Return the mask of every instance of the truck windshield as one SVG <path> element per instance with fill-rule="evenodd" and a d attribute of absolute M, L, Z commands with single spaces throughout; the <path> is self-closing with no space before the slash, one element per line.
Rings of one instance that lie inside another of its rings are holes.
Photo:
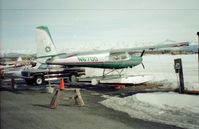
<path fill-rule="evenodd" d="M 47 64 L 41 64 L 38 69 L 47 69 Z"/>

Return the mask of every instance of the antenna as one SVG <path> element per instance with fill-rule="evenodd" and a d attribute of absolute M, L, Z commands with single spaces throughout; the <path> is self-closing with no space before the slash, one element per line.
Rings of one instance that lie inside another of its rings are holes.
<path fill-rule="evenodd" d="M 198 40 L 198 87 L 199 85 L 199 32 L 197 32 Z"/>

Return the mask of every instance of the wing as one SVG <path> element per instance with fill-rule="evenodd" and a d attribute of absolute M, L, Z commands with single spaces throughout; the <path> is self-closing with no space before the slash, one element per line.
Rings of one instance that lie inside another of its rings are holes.
<path fill-rule="evenodd" d="M 153 51 L 163 48 L 172 48 L 176 47 L 189 46 L 189 42 L 179 42 L 177 43 L 172 41 L 172 44 L 171 41 L 165 41 L 167 42 L 158 43 L 157 45 L 153 45 L 140 47 L 129 48 L 117 49 L 99 50 L 96 50 L 83 52 L 79 52 L 65 53 L 59 53 L 54 55 L 48 56 L 36 57 L 38 58 L 55 57 L 62 57 L 60 58 L 65 57 L 63 58 L 68 57 L 75 55 L 82 55 L 101 53 L 107 52 L 114 53 L 122 53 L 127 52 L 131 53 L 142 52 L 143 50 L 148 51 Z"/>
<path fill-rule="evenodd" d="M 140 47 L 129 48 L 117 49 L 100 50 L 96 50 L 84 52 L 74 52 L 66 54 L 66 56 L 70 56 L 75 54 L 76 55 L 92 54 L 99 53 L 107 52 L 114 53 L 122 53 L 126 52 L 133 53 L 142 52 L 143 50 L 148 51 L 155 51 L 159 49 L 166 48 L 172 48 L 185 46 L 189 46 L 189 42 L 178 42 L 170 41 L 166 41 L 164 42 L 159 43 L 156 45 L 152 45 Z"/>
<path fill-rule="evenodd" d="M 144 50 L 147 51 L 152 51 L 164 48 L 172 48 L 176 47 L 189 46 L 189 42 L 185 42 L 173 43 L 169 43 L 163 42 L 165 43 L 160 43 L 156 45 L 145 46 L 141 47 L 127 48 L 125 49 L 111 50 L 112 53 L 119 52 L 140 52 Z"/>

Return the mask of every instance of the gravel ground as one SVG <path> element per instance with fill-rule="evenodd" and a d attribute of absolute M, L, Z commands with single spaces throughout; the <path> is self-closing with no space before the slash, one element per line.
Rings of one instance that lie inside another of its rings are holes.
<path fill-rule="evenodd" d="M 22 82 L 17 82 L 17 91 L 12 91 L 10 88 L 10 82 L 1 82 L 1 129 L 65 129 L 63 128 L 72 129 L 147 129 L 170 129 L 178 127 L 146 121 L 138 119 L 130 118 L 128 114 L 112 110 L 105 107 L 98 103 L 105 99 L 100 95 L 105 94 L 110 94 L 115 93 L 119 94 L 120 91 L 114 91 L 112 88 L 103 89 L 95 88 L 84 88 L 81 92 L 82 97 L 86 106 L 82 107 L 75 105 L 73 100 L 64 100 L 64 98 L 69 97 L 75 95 L 71 90 L 66 93 L 62 93 L 63 100 L 61 100 L 59 106 L 55 109 L 50 109 L 49 105 L 52 98 L 53 94 L 44 93 L 42 87 L 32 87 L 28 86 Z"/>

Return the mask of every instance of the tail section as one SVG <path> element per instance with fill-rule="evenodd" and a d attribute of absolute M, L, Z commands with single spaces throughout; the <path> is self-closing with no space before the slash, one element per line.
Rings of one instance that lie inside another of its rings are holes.
<path fill-rule="evenodd" d="M 40 26 L 38 27 L 37 28 L 36 35 L 37 51 L 37 57 L 47 57 L 52 56 L 57 54 L 55 46 L 49 31 L 47 26 Z"/>

